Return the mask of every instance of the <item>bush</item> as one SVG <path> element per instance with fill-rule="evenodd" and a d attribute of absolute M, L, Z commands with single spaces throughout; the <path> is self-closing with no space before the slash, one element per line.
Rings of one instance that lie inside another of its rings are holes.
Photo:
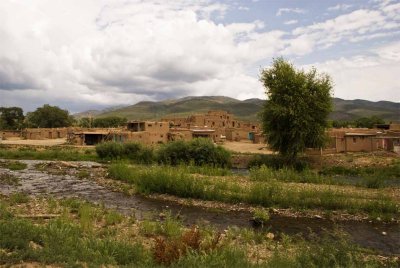
<path fill-rule="evenodd" d="M 134 161 L 132 162 L 148 164 L 153 162 L 155 158 L 154 154 L 153 149 L 145 147 L 139 143 L 133 142 L 123 144 L 114 142 L 106 142 L 96 145 L 96 151 L 99 157 L 103 159 L 128 159 Z"/>
<path fill-rule="evenodd" d="M 160 163 L 174 165 L 189 163 L 190 161 L 190 156 L 189 147 L 188 143 L 187 143 L 183 141 L 173 141 L 162 146 L 158 151 L 158 160 Z"/>
<path fill-rule="evenodd" d="M 207 165 L 215 167 L 226 167 L 230 166 L 230 153 L 223 148 L 219 146 L 215 146 L 211 140 L 207 139 L 195 139 L 189 142 L 179 141 L 170 142 L 159 149 L 158 154 L 158 160 L 160 163 L 173 165 L 184 164 L 188 164 L 192 163 L 197 166 L 205 166 Z"/>
<path fill-rule="evenodd" d="M 139 153 L 139 155 L 136 162 L 144 164 L 149 164 L 153 163 L 156 157 L 152 148 L 147 147 L 143 147 Z"/>
<path fill-rule="evenodd" d="M 132 159 L 136 159 L 138 156 L 143 147 L 140 143 L 132 142 L 127 143 L 123 144 L 123 154 L 129 158 Z"/>
<path fill-rule="evenodd" d="M 124 153 L 124 148 L 122 144 L 114 142 L 105 142 L 97 145 L 96 146 L 96 152 L 100 158 L 105 159 L 120 159 L 123 157 Z"/>

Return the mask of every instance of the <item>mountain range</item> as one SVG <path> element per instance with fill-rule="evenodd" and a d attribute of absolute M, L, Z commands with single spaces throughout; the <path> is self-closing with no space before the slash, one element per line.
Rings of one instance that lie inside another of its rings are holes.
<path fill-rule="evenodd" d="M 155 102 L 151 101 L 142 101 L 130 106 L 109 108 L 101 111 L 97 110 L 93 110 L 80 113 L 73 115 L 77 118 L 88 116 L 99 117 L 116 116 L 125 117 L 129 120 L 153 120 L 168 117 L 182 117 L 197 113 L 205 113 L 210 110 L 224 110 L 233 114 L 238 118 L 242 120 L 254 121 L 258 120 L 257 114 L 262 110 L 265 100 L 253 98 L 241 101 L 233 98 L 221 96 L 192 96 L 176 99 L 172 99 Z M 385 101 L 374 102 L 360 99 L 352 100 L 346 100 L 338 98 L 333 98 L 334 110 L 330 115 L 330 119 L 335 120 L 353 120 L 362 117 L 378 116 L 388 122 L 393 121 L 400 122 L 400 103 Z"/>

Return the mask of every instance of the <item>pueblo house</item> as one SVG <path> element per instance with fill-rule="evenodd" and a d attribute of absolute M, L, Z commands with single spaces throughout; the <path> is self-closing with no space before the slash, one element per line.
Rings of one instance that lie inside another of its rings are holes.
<path fill-rule="evenodd" d="M 261 142 L 260 125 L 257 123 L 246 122 L 235 119 L 233 115 L 225 111 L 209 111 L 208 113 L 192 115 L 187 117 L 178 117 L 164 118 L 159 121 L 132 121 L 128 122 L 125 128 L 101 129 L 89 129 L 71 128 L 68 133 L 68 139 L 69 143 L 77 145 L 94 145 L 104 141 L 127 142 L 137 142 L 149 145 L 157 144 L 177 140 L 190 140 L 194 138 L 207 138 L 211 139 L 215 142 L 248 140 Z"/>
<path fill-rule="evenodd" d="M 331 129 L 327 131 L 328 138 L 328 142 L 323 150 L 309 149 L 308 154 L 320 154 L 354 152 L 392 151 L 400 154 L 400 124 L 389 124 L 391 125 L 378 126 L 379 128 L 370 129 L 360 128 L 349 128 Z"/>

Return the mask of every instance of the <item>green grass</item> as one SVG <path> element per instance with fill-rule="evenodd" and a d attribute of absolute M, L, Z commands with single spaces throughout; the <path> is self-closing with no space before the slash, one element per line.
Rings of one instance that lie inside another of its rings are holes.
<path fill-rule="evenodd" d="M 255 181 L 267 182 L 273 180 L 284 182 L 312 183 L 319 184 L 334 184 L 334 181 L 327 177 L 324 177 L 313 171 L 306 169 L 300 172 L 290 168 L 274 169 L 268 167 L 264 165 L 260 167 L 254 167 L 250 169 L 250 180 Z"/>
<path fill-rule="evenodd" d="M 21 219 L 16 216 L 16 211 L 26 211 L 30 206 L 14 206 L 8 197 L 0 197 L 0 264 L 5 267 L 30 263 L 36 263 L 40 266 L 85 267 L 236 267 L 396 267 L 396 260 L 388 258 L 384 260 L 374 252 L 356 246 L 350 242 L 346 235 L 339 231 L 328 232 L 312 236 L 306 240 L 298 236 L 290 236 L 280 233 L 280 238 L 271 239 L 265 232 L 233 227 L 228 228 L 223 235 L 209 226 L 186 228 L 166 211 L 161 220 L 146 220 L 139 222 L 139 232 L 131 232 L 137 224 L 117 212 L 76 199 L 48 200 L 55 203 L 59 210 L 64 212 L 60 217 L 44 221 L 31 218 Z M 47 199 L 32 199 L 32 205 L 45 213 L 48 206 Z M 111 215 L 112 223 L 106 219 Z"/>
<path fill-rule="evenodd" d="M 13 175 L 4 173 L 1 173 L 0 176 L 0 185 L 12 185 L 16 186 L 19 185 L 19 178 Z"/>
<path fill-rule="evenodd" d="M 18 149 L 0 148 L 0 158 L 9 159 L 23 159 L 46 160 L 52 160 L 75 161 L 95 161 L 99 160 L 97 156 L 94 152 L 90 153 L 87 153 L 77 149 L 68 147 L 53 147 L 42 150 L 37 149 L 33 147 L 21 147 Z"/>
<path fill-rule="evenodd" d="M 250 170 L 250 178 L 252 181 L 267 182 L 276 180 L 283 182 L 311 183 L 314 184 L 339 185 L 353 185 L 361 187 L 374 188 L 376 189 L 390 186 L 386 183 L 390 181 L 400 183 L 400 164 L 396 164 L 396 165 L 385 167 L 351 169 L 337 166 L 338 167 L 325 168 L 320 173 L 309 169 L 305 169 L 301 171 L 297 171 L 291 168 L 287 168 L 275 169 L 262 165 L 259 167 L 252 167 Z M 347 175 L 351 178 L 346 178 Z"/>
<path fill-rule="evenodd" d="M 97 210 L 86 203 L 80 202 L 79 215 L 80 219 L 85 218 L 85 224 L 74 223 L 68 217 L 51 220 L 48 224 L 40 225 L 34 224 L 33 222 L 8 216 L 6 219 L 1 212 L 0 225 L 0 264 L 6 264 L 17 263 L 22 260 L 27 261 L 34 261 L 46 264 L 52 263 L 70 267 L 78 265 L 78 263 L 86 263 L 90 266 L 110 265 L 119 266 L 127 265 L 134 266 L 148 263 L 152 263 L 149 253 L 145 251 L 142 245 L 135 243 L 133 244 L 114 239 L 111 237 L 99 237 L 93 231 L 93 227 L 94 222 L 90 215 L 92 210 Z M 36 245 L 36 249 L 32 247 L 32 244 Z M 88 229 L 87 225 L 93 225 Z"/>
<path fill-rule="evenodd" d="M 26 169 L 27 165 L 28 164 L 17 161 L 8 161 L 4 162 L 0 162 L 0 166 L 12 170 L 22 170 Z"/>
<path fill-rule="evenodd" d="M 183 226 L 182 222 L 171 215 L 171 213 L 165 210 L 162 214 L 161 221 L 156 221 L 147 219 L 143 220 L 140 224 L 140 231 L 143 235 L 147 236 L 162 235 L 168 237 L 177 237 L 181 235 Z"/>
<path fill-rule="evenodd" d="M 118 163 L 110 166 L 109 171 L 110 177 L 135 185 L 137 191 L 144 194 L 155 193 L 169 194 L 184 198 L 195 198 L 204 200 L 217 201 L 232 203 L 242 202 L 255 205 L 260 205 L 266 207 L 275 207 L 301 209 L 341 210 L 353 213 L 367 213 L 371 215 L 382 215 L 386 218 L 398 214 L 399 210 L 398 204 L 388 196 L 382 195 L 366 198 L 363 193 L 346 192 L 345 190 L 331 189 L 327 188 L 317 190 L 310 188 L 300 188 L 286 187 L 285 183 L 274 179 L 266 181 L 250 181 L 244 185 L 234 181 L 218 179 L 214 177 L 200 177 L 183 172 L 179 169 L 166 166 L 155 166 L 145 169 L 137 167 L 131 167 L 125 164 Z"/>
<path fill-rule="evenodd" d="M 30 198 L 29 197 L 29 196 L 24 193 L 19 192 L 11 194 L 9 199 L 11 204 L 17 204 L 28 203 Z"/>

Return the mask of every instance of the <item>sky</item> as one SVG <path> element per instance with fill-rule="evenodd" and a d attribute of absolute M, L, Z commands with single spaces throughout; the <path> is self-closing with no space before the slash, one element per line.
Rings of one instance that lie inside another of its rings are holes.
<path fill-rule="evenodd" d="M 155 101 L 190 96 L 203 96 L 222 95 L 240 99 L 265 98 L 265 90 L 259 80 L 260 70 L 270 66 L 274 58 L 283 57 L 293 63 L 296 68 L 307 70 L 313 67 L 331 76 L 334 84 L 333 95 L 338 98 L 353 99 L 400 101 L 400 0 L 367 0 L 361 1 L 309 0 L 111 0 L 0 0 L 0 106 L 18 106 L 29 112 L 44 104 L 56 105 L 73 112 L 123 105 L 131 105 L 144 100 Z"/>

